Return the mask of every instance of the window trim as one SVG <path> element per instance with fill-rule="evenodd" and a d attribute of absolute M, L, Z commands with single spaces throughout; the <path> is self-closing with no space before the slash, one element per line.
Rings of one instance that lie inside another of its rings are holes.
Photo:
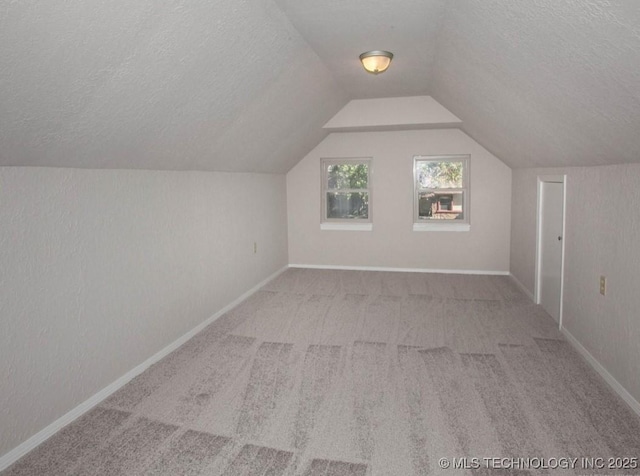
<path fill-rule="evenodd" d="M 324 231 L 373 231 L 373 223 L 341 223 L 329 222 L 325 222 L 320 224 L 320 229 Z"/>
<path fill-rule="evenodd" d="M 466 154 L 458 154 L 456 155 L 417 155 L 413 157 L 413 231 L 470 231 L 470 155 Z M 464 220 L 431 220 L 419 218 L 419 206 L 418 193 L 422 191 L 431 191 L 433 190 L 447 191 L 454 192 L 462 192 L 463 196 L 463 208 Z M 433 189 L 419 187 L 417 179 L 417 163 L 428 161 L 434 161 L 463 162 L 463 168 L 462 183 L 463 187 L 459 188 Z"/>
<path fill-rule="evenodd" d="M 348 157 L 346 158 L 321 158 L 320 162 L 321 172 L 321 230 L 327 230 L 368 231 L 372 231 L 372 177 L 373 161 L 372 157 Z M 331 191 L 352 192 L 366 192 L 368 195 L 368 218 L 327 218 L 327 192 Z M 341 164 L 348 164 L 350 165 L 367 164 L 367 188 L 359 189 L 328 189 L 328 178 L 326 172 L 327 167 L 331 165 L 338 165 Z"/>

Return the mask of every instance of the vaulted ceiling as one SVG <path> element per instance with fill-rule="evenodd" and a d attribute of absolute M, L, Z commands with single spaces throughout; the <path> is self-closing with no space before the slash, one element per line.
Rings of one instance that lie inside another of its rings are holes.
<path fill-rule="evenodd" d="M 431 95 L 462 120 L 462 129 L 512 167 L 590 165 L 640 161 L 640 3 L 636 0 L 384 0 L 207 0 L 129 1 L 68 0 L 64 2 L 26 1 L 5 2 L 0 9 L 0 165 L 18 165 L 70 167 L 286 172 L 328 133 L 321 128 L 349 99 L 400 96 Z M 390 70 L 379 76 L 365 74 L 356 57 L 368 49 L 388 49 L 396 54 Z"/>

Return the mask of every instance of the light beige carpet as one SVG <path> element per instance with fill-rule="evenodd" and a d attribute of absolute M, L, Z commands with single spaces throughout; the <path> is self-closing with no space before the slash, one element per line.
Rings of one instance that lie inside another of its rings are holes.
<path fill-rule="evenodd" d="M 552 319 L 517 289 L 509 277 L 290 269 L 159 363 L 147 370 L 82 418 L 74 422 L 5 471 L 2 475 L 287 475 L 312 476 L 466 474 L 536 474 L 559 471 L 518 467 L 518 463 L 500 462 L 504 469 L 441 469 L 439 459 L 476 458 L 486 467 L 487 458 L 640 457 L 640 421 L 564 340 Z M 639 471 L 582 470 L 579 465 L 567 474 L 633 474 Z"/>

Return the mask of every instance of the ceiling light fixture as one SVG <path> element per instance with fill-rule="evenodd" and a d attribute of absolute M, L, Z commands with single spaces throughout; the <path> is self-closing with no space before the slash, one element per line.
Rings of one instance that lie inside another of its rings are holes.
<path fill-rule="evenodd" d="M 362 53 L 359 57 L 366 71 L 376 75 L 387 70 L 393 57 L 392 52 L 375 50 Z"/>

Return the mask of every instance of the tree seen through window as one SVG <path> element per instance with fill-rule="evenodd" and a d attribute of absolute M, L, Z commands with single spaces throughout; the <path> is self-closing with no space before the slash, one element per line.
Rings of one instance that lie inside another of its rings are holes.
<path fill-rule="evenodd" d="M 360 162 L 345 162 L 343 163 L 329 163 L 325 165 L 326 195 L 326 219 L 369 219 L 369 164 Z"/>

